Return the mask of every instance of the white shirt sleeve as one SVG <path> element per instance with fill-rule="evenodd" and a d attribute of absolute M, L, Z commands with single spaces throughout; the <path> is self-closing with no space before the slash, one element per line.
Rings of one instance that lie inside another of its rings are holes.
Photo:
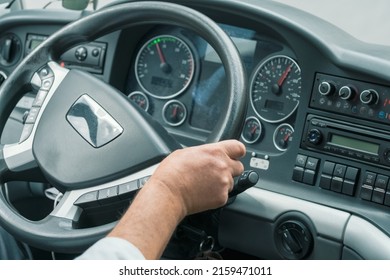
<path fill-rule="evenodd" d="M 105 237 L 94 244 L 75 260 L 144 260 L 145 258 L 139 249 L 132 244 L 126 240 L 120 238 L 112 237 Z"/>

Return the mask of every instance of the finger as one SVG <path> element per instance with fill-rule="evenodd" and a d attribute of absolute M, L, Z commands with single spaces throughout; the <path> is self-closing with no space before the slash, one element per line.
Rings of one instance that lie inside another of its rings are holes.
<path fill-rule="evenodd" d="M 233 160 L 230 162 L 231 170 L 232 177 L 242 175 L 240 174 L 244 172 L 244 166 L 241 161 L 235 160 Z"/>
<path fill-rule="evenodd" d="M 236 140 L 226 140 L 218 143 L 218 145 L 220 145 L 223 147 L 222 148 L 229 157 L 233 159 L 237 159 L 241 158 L 245 155 L 246 151 L 245 145 L 242 143 Z"/>

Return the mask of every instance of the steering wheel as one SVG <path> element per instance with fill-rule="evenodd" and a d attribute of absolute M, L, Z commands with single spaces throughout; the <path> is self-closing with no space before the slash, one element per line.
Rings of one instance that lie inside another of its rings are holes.
<path fill-rule="evenodd" d="M 187 28 L 199 34 L 216 50 L 224 66 L 228 82 L 227 103 L 215 128 L 207 139 L 207 143 L 239 137 L 244 120 L 247 103 L 246 94 L 246 77 L 240 57 L 232 41 L 217 24 L 203 14 L 186 7 L 170 3 L 158 2 L 133 2 L 110 7 L 99 11 L 66 26 L 51 36 L 24 59 L 0 88 L 0 131 L 2 132 L 9 115 L 19 99 L 32 87 L 38 90 L 33 106 L 28 116 L 19 143 L 1 146 L 0 175 L 2 186 L 12 180 L 34 181 L 42 177 L 63 192 L 63 198 L 50 214 L 41 221 L 30 221 L 21 216 L 9 205 L 3 191 L 0 195 L 0 224 L 18 239 L 38 248 L 67 253 L 81 252 L 114 228 L 115 222 L 88 228 L 77 228 L 77 221 L 85 205 L 111 199 L 123 192 L 134 191 L 131 183 L 153 174 L 160 161 L 180 146 L 162 127 L 148 115 L 135 108 L 122 93 L 88 73 L 64 68 L 56 63 L 63 52 L 80 43 L 94 40 L 104 35 L 131 25 L 159 23 L 177 25 Z"/>

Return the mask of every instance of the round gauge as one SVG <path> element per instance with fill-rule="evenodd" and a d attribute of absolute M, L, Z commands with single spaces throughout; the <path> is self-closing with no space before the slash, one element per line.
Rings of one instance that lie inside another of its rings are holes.
<path fill-rule="evenodd" d="M 250 91 L 250 98 L 252 106 L 257 115 L 263 120 L 270 123 L 276 123 L 285 120 L 292 115 L 298 106 L 301 92 L 301 72 L 299 66 L 294 60 L 286 56 L 278 55 L 269 58 L 260 64 L 256 70 L 251 82 Z"/>
<path fill-rule="evenodd" d="M 171 100 L 164 105 L 163 110 L 163 118 L 166 123 L 172 126 L 178 126 L 182 124 L 185 120 L 187 115 L 187 111 L 185 105 L 179 101 L 175 100 Z"/>
<path fill-rule="evenodd" d="M 147 93 L 156 98 L 163 99 L 167 99 L 175 97 L 187 89 L 193 77 L 195 68 L 193 55 L 188 45 L 182 40 L 177 37 L 169 35 L 162 35 L 153 38 L 146 42 L 139 51 L 136 58 L 135 69 L 136 79 L 143 90 Z"/>
<path fill-rule="evenodd" d="M 246 119 L 243 130 L 242 134 L 242 138 L 246 143 L 251 144 L 256 143 L 254 142 L 258 141 L 261 136 L 262 132 L 262 127 L 260 121 L 255 117 L 250 117 Z"/>
<path fill-rule="evenodd" d="M 293 136 L 294 130 L 292 126 L 286 123 L 283 123 L 276 128 L 273 137 L 273 141 L 276 148 L 281 151 L 285 151 L 288 149 L 289 145 L 293 138 Z"/>
<path fill-rule="evenodd" d="M 136 103 L 139 107 L 145 111 L 148 111 L 149 107 L 149 101 L 146 95 L 143 93 L 139 91 L 137 91 L 130 93 L 128 96 L 129 99 Z"/>

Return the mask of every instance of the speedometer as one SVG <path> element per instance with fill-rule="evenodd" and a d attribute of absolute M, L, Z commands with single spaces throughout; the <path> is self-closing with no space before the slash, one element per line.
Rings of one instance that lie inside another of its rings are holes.
<path fill-rule="evenodd" d="M 255 71 L 251 82 L 250 91 L 250 98 L 252 106 L 257 115 L 263 120 L 270 123 L 275 123 L 283 121 L 292 115 L 298 106 L 301 93 L 301 72 L 299 66 L 292 58 L 282 55 L 278 55 L 269 58 L 260 64 Z"/>
<path fill-rule="evenodd" d="M 169 35 L 161 35 L 148 40 L 141 48 L 138 53 L 136 58 L 135 69 L 136 79 L 143 90 L 153 97 L 161 99 L 167 99 L 175 97 L 187 89 L 193 77 L 195 68 L 193 55 L 189 46 L 182 40 L 175 36 Z"/>

